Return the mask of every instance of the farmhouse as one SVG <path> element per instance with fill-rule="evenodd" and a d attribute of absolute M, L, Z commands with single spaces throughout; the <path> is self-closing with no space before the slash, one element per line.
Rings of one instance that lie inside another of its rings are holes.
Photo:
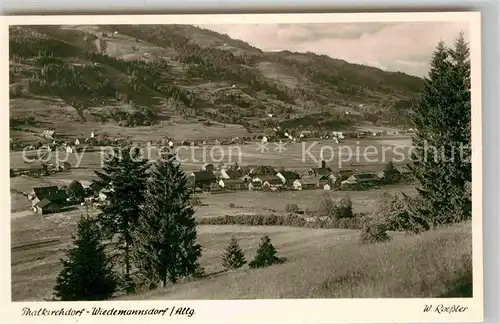
<path fill-rule="evenodd" d="M 243 172 L 240 170 L 222 170 L 220 176 L 221 179 L 241 179 L 243 176 Z"/>
<path fill-rule="evenodd" d="M 338 177 L 332 174 L 327 174 L 329 175 L 324 174 L 326 175 L 319 175 L 321 176 L 317 177 L 318 187 L 319 187 L 326 190 L 331 190 L 337 183 L 338 185 Z"/>
<path fill-rule="evenodd" d="M 50 186 L 46 187 L 37 187 L 33 188 L 28 197 L 31 200 L 32 206 L 35 212 L 40 213 L 44 209 L 48 211 L 59 208 L 65 204 L 67 197 L 65 191 L 61 190 L 56 186 Z"/>
<path fill-rule="evenodd" d="M 247 184 L 244 180 L 240 179 L 220 179 L 218 185 L 222 188 L 230 190 L 243 190 L 247 189 Z"/>
<path fill-rule="evenodd" d="M 298 179 L 293 182 L 293 186 L 294 190 L 314 189 L 317 187 L 317 179 L 314 177 L 308 176 L 304 176 L 299 179 Z"/>
<path fill-rule="evenodd" d="M 198 171 L 191 173 L 190 178 L 190 179 L 194 187 L 203 188 L 208 188 L 209 190 L 211 183 L 215 183 L 217 179 L 214 173 L 210 171 Z"/>
<path fill-rule="evenodd" d="M 282 189 L 283 188 L 283 184 L 280 178 L 272 176 L 273 177 L 268 177 L 263 179 L 262 186 L 263 190 L 277 191 Z"/>
<path fill-rule="evenodd" d="M 252 181 L 248 183 L 248 189 L 251 191 L 259 191 L 263 189 L 262 186 L 262 182 L 256 181 Z"/>
<path fill-rule="evenodd" d="M 356 173 L 356 171 L 351 169 L 339 169 L 336 173 L 340 181 L 342 181 L 346 180 L 350 177 Z"/>
<path fill-rule="evenodd" d="M 33 211 L 37 213 L 37 214 L 44 215 L 61 211 L 62 205 L 62 203 L 58 201 L 51 201 L 45 198 L 33 206 Z"/>
<path fill-rule="evenodd" d="M 55 131 L 53 130 L 46 130 L 41 133 L 40 137 L 48 139 L 53 139 L 55 136 Z"/>
<path fill-rule="evenodd" d="M 341 189 L 350 190 L 356 190 L 367 189 L 375 186 L 380 183 L 380 179 L 376 174 L 366 173 L 357 174 L 353 175 L 346 180 L 341 182 Z"/>
<path fill-rule="evenodd" d="M 300 179 L 299 173 L 298 175 L 297 173 L 290 171 L 283 171 L 278 173 L 277 172 L 276 176 L 279 177 L 284 185 L 291 186 L 293 185 L 294 181 Z"/>

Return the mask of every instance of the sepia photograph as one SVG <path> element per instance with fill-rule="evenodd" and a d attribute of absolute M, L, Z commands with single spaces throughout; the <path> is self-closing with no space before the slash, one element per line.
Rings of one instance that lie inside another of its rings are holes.
<path fill-rule="evenodd" d="M 420 300 L 415 312 L 432 319 L 482 313 L 480 36 L 478 12 L 431 14 L 297 15 L 250 15 L 241 23 L 237 15 L 204 15 L 202 19 L 121 16 L 28 17 L 8 25 L 8 111 L 10 195 L 10 299 L 14 304 L 41 302 L 58 311 L 65 302 L 99 302 L 69 315 L 145 315 L 142 311 L 107 310 L 102 302 L 150 301 L 299 300 L 339 300 Z M 33 317 L 40 305 L 23 307 L 18 315 Z M 176 315 L 196 316 L 195 308 L 177 308 Z M 146 315 L 162 315 L 172 311 L 159 308 Z"/>

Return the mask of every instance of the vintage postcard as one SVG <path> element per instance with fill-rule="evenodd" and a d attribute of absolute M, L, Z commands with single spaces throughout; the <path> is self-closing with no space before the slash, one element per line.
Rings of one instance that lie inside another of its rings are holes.
<path fill-rule="evenodd" d="M 297 323 L 482 322 L 483 316 L 481 121 L 481 45 L 480 14 L 476 12 L 407 13 L 89 16 L 14 16 L 2 18 L 3 82 L 3 127 L 3 144 L 9 136 L 9 152 L 2 167 L 11 173 L 2 183 L 3 232 L 1 250 L 2 322 L 33 323 L 134 323 L 138 322 Z"/>

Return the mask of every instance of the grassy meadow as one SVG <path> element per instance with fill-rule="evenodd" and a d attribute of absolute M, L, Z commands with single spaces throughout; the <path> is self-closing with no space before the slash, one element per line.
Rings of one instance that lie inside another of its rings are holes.
<path fill-rule="evenodd" d="M 425 233 L 419 236 L 408 236 L 392 233 L 392 241 L 385 243 L 366 245 L 360 245 L 357 240 L 357 232 L 350 230 L 304 230 L 284 235 L 278 232 L 270 236 L 280 255 L 288 259 L 286 263 L 256 270 L 247 268 L 218 274 L 201 280 L 179 284 L 147 293 L 124 297 L 126 299 L 225 299 L 282 298 L 392 298 L 470 296 L 472 292 L 471 229 L 469 223 L 456 225 Z M 249 238 L 237 227 L 224 230 L 219 227 L 211 230 L 212 234 L 209 241 L 205 243 L 211 254 L 220 255 L 230 235 L 235 235 L 239 240 L 248 259 L 254 256 L 254 249 L 248 249 Z M 221 240 L 219 235 L 225 235 L 225 239 Z M 284 242 L 285 237 L 291 238 Z"/>
<path fill-rule="evenodd" d="M 472 280 L 471 245 L 471 228 L 469 222 L 443 228 L 416 236 L 407 236 L 401 233 L 390 233 L 392 240 L 386 243 L 363 245 L 358 243 L 359 231 L 343 229 L 316 229 L 279 226 L 254 226 L 210 225 L 198 226 L 198 238 L 203 250 L 201 262 L 208 276 L 200 280 L 178 284 L 164 289 L 126 297 L 132 299 L 222 299 L 245 298 L 309 298 L 432 297 L 469 294 Z M 12 297 L 14 301 L 39 301 L 50 297 L 60 265 L 59 261 L 68 245 L 82 211 L 76 210 L 43 218 L 33 215 L 12 220 L 11 230 L 12 246 L 11 264 L 12 268 Z M 286 258 L 287 262 L 267 268 L 252 270 L 246 267 L 236 271 L 224 272 L 221 265 L 221 256 L 232 235 L 238 239 L 247 259 L 252 260 L 262 235 L 269 235 L 280 256 Z"/>

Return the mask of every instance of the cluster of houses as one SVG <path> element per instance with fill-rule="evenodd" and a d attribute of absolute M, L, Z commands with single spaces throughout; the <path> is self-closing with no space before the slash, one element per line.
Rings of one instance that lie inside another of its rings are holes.
<path fill-rule="evenodd" d="M 202 170 L 193 172 L 188 176 L 189 184 L 195 191 L 248 190 L 258 190 L 271 191 L 316 189 L 331 190 L 362 190 L 372 188 L 378 186 L 383 183 L 385 175 L 385 171 L 381 171 L 376 173 L 360 173 L 355 170 L 349 169 L 342 169 L 334 171 L 330 168 L 328 168 L 323 160 L 321 166 L 317 168 L 311 168 L 306 174 L 300 174 L 296 172 L 283 170 L 276 171 L 272 166 L 245 166 L 241 167 L 216 170 L 212 164 L 207 164 L 202 167 Z M 395 169 L 399 176 L 399 180 L 410 180 L 410 171 L 406 166 L 402 166 Z"/>

